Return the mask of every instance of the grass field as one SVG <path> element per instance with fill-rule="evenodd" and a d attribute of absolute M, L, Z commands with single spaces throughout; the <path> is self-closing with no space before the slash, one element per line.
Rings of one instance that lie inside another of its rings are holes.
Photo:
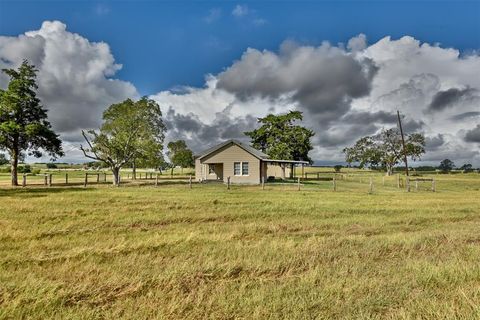
<path fill-rule="evenodd" d="M 157 187 L 134 184 L 119 188 L 102 185 L 90 187 L 54 187 L 0 188 L 0 318 L 147 319 L 323 319 L 480 319 L 480 174 L 436 175 L 437 193 L 427 191 L 429 184 L 421 184 L 418 191 L 408 193 L 395 187 L 395 178 L 389 178 L 383 187 L 380 175 L 365 173 L 364 177 L 374 176 L 375 190 L 369 195 L 367 179 L 361 183 L 358 175 L 347 181 L 339 180 L 335 193 L 329 181 L 305 183 L 298 192 L 295 184 L 271 184 L 264 191 L 258 186 L 234 186 L 229 191 L 222 184 L 192 185 L 162 183 Z"/>

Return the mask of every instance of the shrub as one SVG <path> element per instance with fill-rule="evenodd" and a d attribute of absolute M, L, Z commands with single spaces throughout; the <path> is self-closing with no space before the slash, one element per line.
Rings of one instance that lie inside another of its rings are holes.
<path fill-rule="evenodd" d="M 335 165 L 334 168 L 335 172 L 340 172 L 343 167 L 342 165 Z"/>
<path fill-rule="evenodd" d="M 26 164 L 27 165 L 18 166 L 17 172 L 20 173 L 29 173 L 31 172 L 31 168 L 30 165 Z"/>
<path fill-rule="evenodd" d="M 0 173 L 10 173 L 10 167 L 1 167 L 0 169 Z"/>
<path fill-rule="evenodd" d="M 39 169 L 35 169 L 31 170 L 31 173 L 35 175 L 36 175 L 40 174 L 41 170 Z"/>
<path fill-rule="evenodd" d="M 47 163 L 46 166 L 48 169 L 56 169 L 57 167 L 58 166 L 54 163 Z"/>

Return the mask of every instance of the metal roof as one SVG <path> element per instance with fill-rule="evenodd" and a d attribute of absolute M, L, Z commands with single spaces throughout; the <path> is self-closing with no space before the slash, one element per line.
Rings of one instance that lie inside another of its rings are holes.
<path fill-rule="evenodd" d="M 222 148 L 231 144 L 237 145 L 238 146 L 251 154 L 261 160 L 269 158 L 268 157 L 268 155 L 259 150 L 256 149 L 252 147 L 237 140 L 231 139 L 210 148 L 202 152 L 195 157 L 199 159 L 200 159 Z"/>
<path fill-rule="evenodd" d="M 233 144 L 238 146 L 251 154 L 257 158 L 263 161 L 283 163 L 309 164 L 309 162 L 307 161 L 287 160 L 269 159 L 269 156 L 261 151 L 254 148 L 237 140 L 231 139 L 212 147 L 195 156 L 198 160 L 226 146 Z"/>

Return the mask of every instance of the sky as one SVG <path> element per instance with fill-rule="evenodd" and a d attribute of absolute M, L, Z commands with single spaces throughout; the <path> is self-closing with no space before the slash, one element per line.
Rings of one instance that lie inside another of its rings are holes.
<path fill-rule="evenodd" d="M 14 68 L 26 58 L 39 68 L 39 95 L 48 110 L 52 125 L 64 141 L 66 156 L 62 161 L 84 161 L 77 147 L 82 143 L 80 130 L 99 127 L 103 110 L 113 103 L 146 95 L 160 103 L 168 129 L 167 140 L 184 139 L 196 153 L 220 141 L 232 138 L 248 141 L 242 132 L 258 127 L 256 119 L 270 113 L 282 113 L 294 109 L 304 112 L 304 125 L 316 131 L 311 156 L 318 163 L 332 164 L 343 161 L 342 149 L 362 136 L 373 134 L 382 129 L 396 126 L 395 117 L 397 108 L 403 114 L 407 133 L 420 132 L 427 137 L 427 151 L 418 164 L 436 164 L 444 158 L 451 158 L 458 165 L 468 162 L 480 167 L 480 1 L 246 1 L 0 1 L 0 68 Z M 5 88 L 9 78 L 0 74 L 0 87 Z"/>

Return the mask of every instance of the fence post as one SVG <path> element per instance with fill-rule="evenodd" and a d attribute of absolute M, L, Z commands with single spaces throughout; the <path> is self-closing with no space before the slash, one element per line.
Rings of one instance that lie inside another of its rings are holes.
<path fill-rule="evenodd" d="M 333 191 L 335 192 L 337 190 L 336 183 L 336 179 L 334 174 L 333 178 L 332 183 L 333 181 Z"/>
<path fill-rule="evenodd" d="M 68 185 L 68 173 L 66 173 L 65 176 L 65 184 Z"/>
<path fill-rule="evenodd" d="M 88 179 L 88 173 L 85 173 L 84 186 L 85 187 L 87 187 Z"/>
<path fill-rule="evenodd" d="M 400 174 L 397 174 L 397 188 L 400 188 Z"/>
<path fill-rule="evenodd" d="M 415 183 L 415 190 L 417 193 L 418 189 L 418 180 L 416 180 Z"/>
<path fill-rule="evenodd" d="M 227 190 L 230 190 L 230 176 L 228 176 L 227 179 Z"/>
<path fill-rule="evenodd" d="M 298 177 L 297 182 L 298 187 L 298 191 L 300 191 L 300 177 Z"/>
<path fill-rule="evenodd" d="M 49 174 L 48 179 L 48 186 L 51 187 L 52 183 L 52 174 Z"/>
<path fill-rule="evenodd" d="M 433 177 L 432 182 L 432 192 L 435 192 L 436 190 L 435 184 L 435 180 Z"/>
<path fill-rule="evenodd" d="M 97 185 L 100 181 L 100 175 L 101 174 L 97 173 Z"/>
<path fill-rule="evenodd" d="M 410 192 L 410 180 L 408 176 L 406 178 L 406 186 L 407 192 Z"/>
<path fill-rule="evenodd" d="M 192 189 L 192 176 L 190 173 L 189 180 L 189 188 Z"/>
<path fill-rule="evenodd" d="M 26 175 L 24 172 L 22 182 L 22 187 L 26 187 Z"/>
<path fill-rule="evenodd" d="M 130 174 L 128 172 L 127 174 L 127 179 L 129 179 L 130 178 Z"/>
<path fill-rule="evenodd" d="M 317 180 L 320 180 L 320 176 L 319 175 L 321 174 L 317 173 Z"/>
<path fill-rule="evenodd" d="M 370 176 L 369 187 L 369 193 L 373 193 L 373 186 L 374 188 L 373 184 L 373 181 L 371 177 Z"/>
<path fill-rule="evenodd" d="M 44 174 L 44 185 L 46 186 L 47 185 L 47 181 L 48 177 L 47 174 Z"/>

